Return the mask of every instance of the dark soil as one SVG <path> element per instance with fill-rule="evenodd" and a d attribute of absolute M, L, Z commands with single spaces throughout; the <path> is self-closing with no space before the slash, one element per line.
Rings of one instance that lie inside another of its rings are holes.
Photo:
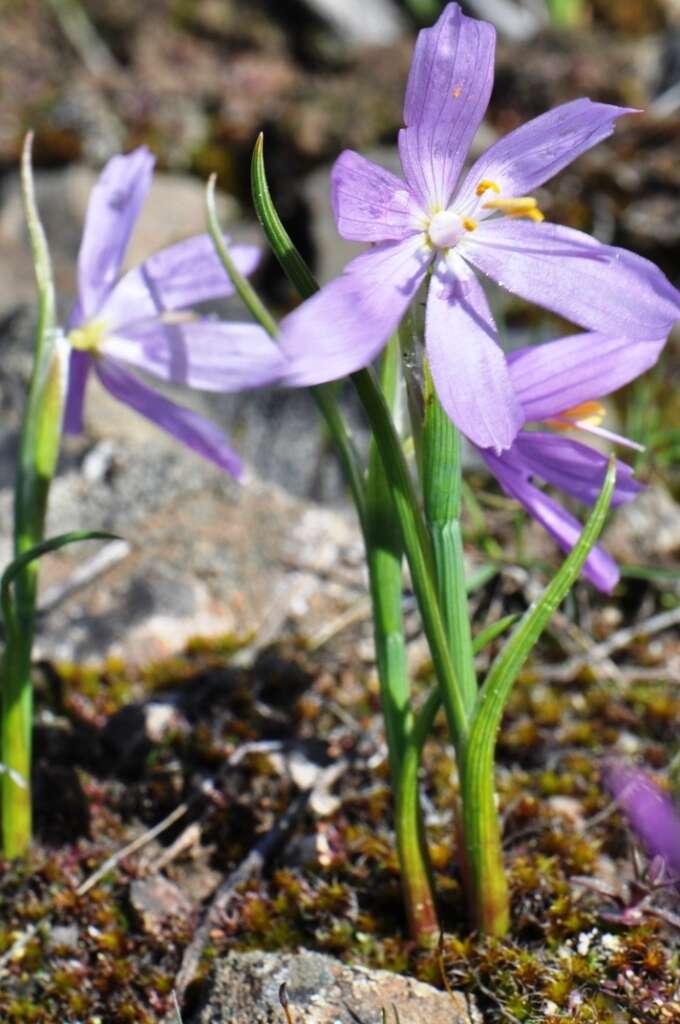
<path fill-rule="evenodd" d="M 187 992 L 184 1020 L 189 1022 L 212 958 L 225 950 L 313 948 L 474 993 L 488 1021 L 672 1022 L 678 1011 L 678 890 L 649 879 L 647 860 L 601 785 L 601 758 L 613 750 L 635 758 L 666 780 L 680 711 L 677 689 L 668 683 L 666 665 L 677 664 L 678 642 L 671 632 L 630 642 L 607 668 L 583 668 L 556 682 L 579 640 L 581 624 L 599 638 L 609 635 L 618 617 L 584 585 L 516 686 L 500 739 L 498 776 L 513 907 L 512 939 L 482 942 L 469 933 L 459 872 L 455 829 L 456 775 L 442 722 L 426 751 L 423 794 L 444 935 L 440 951 L 429 955 L 414 950 L 404 932 L 391 819 L 391 796 L 373 671 L 355 654 L 358 636 L 345 636 L 334 648 L 310 657 L 290 637 L 245 668 L 234 666 L 235 653 L 197 642 L 182 657 L 128 676 L 122 664 L 111 663 L 98 671 L 46 664 L 37 668 L 36 787 L 36 842 L 27 863 L 1 867 L 0 1014 L 4 1021 L 156 1022 L 167 1013 L 182 955 L 219 884 L 241 863 L 305 787 L 317 786 L 296 827 L 263 874 L 241 885 L 210 933 L 197 978 Z M 527 602 L 521 585 L 499 576 L 477 597 L 477 623 Z M 627 621 L 637 621 L 669 603 L 663 587 L 631 580 L 620 589 Z M 104 862 L 183 804 L 186 812 L 160 835 L 121 859 L 81 896 L 77 890 Z M 327 768 L 338 768 L 328 791 L 318 783 Z M 425 664 L 414 686 L 424 694 L 429 674 Z"/>

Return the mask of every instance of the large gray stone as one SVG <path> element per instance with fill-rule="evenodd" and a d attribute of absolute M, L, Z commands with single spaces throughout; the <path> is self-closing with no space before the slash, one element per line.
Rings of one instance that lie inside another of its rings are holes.
<path fill-rule="evenodd" d="M 284 1020 L 279 998 L 280 986 L 285 984 L 292 1019 L 297 1024 L 381 1024 L 384 1010 L 388 1021 L 399 1019 L 406 1024 L 471 1024 L 472 1019 L 464 997 L 461 993 L 447 994 L 417 980 L 382 970 L 372 970 L 346 965 L 329 956 L 304 950 L 298 953 L 235 953 L 214 963 L 207 1000 L 194 1024 L 271 1024 Z"/>

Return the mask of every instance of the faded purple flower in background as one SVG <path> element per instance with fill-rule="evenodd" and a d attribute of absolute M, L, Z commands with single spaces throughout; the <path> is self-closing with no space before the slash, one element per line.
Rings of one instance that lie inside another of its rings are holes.
<path fill-rule="evenodd" d="M 664 343 L 639 342 L 588 332 L 516 351 L 508 357 L 510 381 L 524 411 L 526 424 L 546 425 L 554 431 L 522 430 L 509 449 L 498 455 L 487 449 L 478 450 L 506 493 L 521 503 L 527 510 L 553 537 L 564 551 L 569 552 L 578 539 L 582 528 L 578 520 L 533 484 L 532 479 L 537 477 L 587 505 L 594 504 L 604 481 L 608 460 L 601 452 L 565 436 L 566 431 L 579 429 L 630 447 L 641 447 L 600 427 L 605 410 L 597 400 L 627 383 L 648 369 L 655 361 Z M 615 561 L 597 544 L 587 558 L 582 572 L 601 590 L 610 592 L 619 580 L 619 571 Z M 633 479 L 630 467 L 618 460 L 613 507 L 632 500 L 642 487 Z"/>
<path fill-rule="evenodd" d="M 233 294 L 233 288 L 207 234 L 195 236 L 161 251 L 119 279 L 123 257 L 152 178 L 154 159 L 144 146 L 127 155 L 113 157 L 104 168 L 90 198 L 78 261 L 78 300 L 66 330 L 71 349 L 64 430 L 73 433 L 81 432 L 84 395 L 88 374 L 93 368 L 104 387 L 117 399 L 144 416 L 196 452 L 236 476 L 241 472 L 241 462 L 216 426 L 192 410 L 170 401 L 129 370 L 140 370 L 170 384 L 180 384 L 200 390 L 227 392 L 267 384 L 280 375 L 282 360 L 277 347 L 259 325 L 225 322 L 192 314 L 188 309 L 197 303 Z M 241 274 L 251 273 L 259 260 L 259 250 L 251 246 L 233 246 L 230 252 Z"/>
<path fill-rule="evenodd" d="M 399 148 L 405 181 L 349 150 L 341 154 L 332 174 L 332 198 L 338 229 L 343 238 L 372 243 L 372 248 L 349 263 L 344 272 L 282 322 L 282 347 L 292 364 L 286 381 L 294 385 L 310 385 L 337 378 L 369 364 L 387 341 L 431 268 L 424 337 L 435 386 L 450 419 L 476 444 L 500 451 L 509 447 L 523 421 L 486 299 L 473 267 L 525 299 L 537 303 L 590 330 L 641 340 L 663 340 L 680 314 L 680 296 L 656 266 L 625 250 L 604 245 L 573 229 L 545 223 L 531 192 L 612 131 L 615 119 L 629 110 L 582 99 L 567 103 L 523 125 L 495 144 L 474 164 L 460 187 L 456 187 L 468 150 L 486 109 L 492 85 L 495 35 L 492 25 L 465 17 L 457 3 L 448 4 L 434 27 L 419 33 L 408 83 Z"/>
<path fill-rule="evenodd" d="M 605 785 L 625 814 L 630 824 L 651 857 L 662 857 L 671 876 L 680 878 L 680 813 L 669 795 L 663 790 L 642 770 L 617 759 L 612 759 L 604 763 L 603 774 Z"/>

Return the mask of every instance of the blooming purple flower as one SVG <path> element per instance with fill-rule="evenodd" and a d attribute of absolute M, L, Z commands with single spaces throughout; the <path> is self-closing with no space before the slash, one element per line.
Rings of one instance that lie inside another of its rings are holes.
<path fill-rule="evenodd" d="M 662 857 L 666 863 L 669 873 L 680 878 L 680 814 L 671 798 L 642 770 L 617 759 L 612 759 L 605 763 L 603 770 L 605 785 L 620 806 L 651 857 Z"/>
<path fill-rule="evenodd" d="M 521 503 L 567 553 L 581 534 L 581 524 L 557 502 L 537 488 L 531 481 L 535 476 L 560 489 L 569 496 L 589 505 L 595 502 L 604 481 L 608 460 L 601 452 L 565 436 L 566 431 L 578 429 L 633 447 L 641 447 L 599 426 L 605 412 L 597 399 L 615 390 L 648 369 L 655 362 L 663 343 L 639 342 L 588 332 L 516 351 L 508 357 L 508 369 L 512 386 L 523 408 L 526 423 L 547 425 L 554 431 L 522 430 L 509 448 L 500 454 L 480 448 L 480 453 L 506 493 Z M 585 563 L 583 572 L 599 589 L 610 592 L 619 580 L 619 571 L 615 562 L 600 545 L 595 545 Z M 618 460 L 616 482 L 612 502 L 614 506 L 630 501 L 642 487 L 633 479 L 630 467 Z"/>
<path fill-rule="evenodd" d="M 163 250 L 119 278 L 121 266 L 131 234 L 151 182 L 154 159 L 144 145 L 126 156 L 115 156 L 106 164 L 90 198 L 78 261 L 78 299 L 67 326 L 67 339 L 70 344 L 69 381 L 64 428 L 69 433 L 81 432 L 85 384 L 91 369 L 113 396 L 153 422 L 199 454 L 236 476 L 241 473 L 241 462 L 217 427 L 194 411 L 170 401 L 129 370 L 141 370 L 165 382 L 206 390 L 225 392 L 268 384 L 278 376 L 283 362 L 277 347 L 259 325 L 225 322 L 194 315 L 187 310 L 196 303 L 232 294 L 234 290 L 207 234 L 196 236 Z M 232 246 L 231 254 L 240 272 L 247 275 L 256 267 L 260 252 L 253 246 Z"/>
<path fill-rule="evenodd" d="M 467 152 L 485 112 L 492 87 L 495 33 L 491 24 L 465 17 L 457 3 L 448 4 L 434 27 L 419 33 L 407 87 L 399 149 L 405 181 L 354 152 L 343 152 L 332 173 L 332 201 L 339 232 L 346 239 L 372 243 L 371 248 L 347 265 L 345 272 L 283 321 L 281 346 L 292 363 L 287 383 L 304 386 L 338 378 L 370 363 L 394 330 L 430 270 L 425 327 L 426 348 L 439 398 L 451 419 L 474 443 L 500 451 L 509 447 L 523 420 L 484 294 L 473 268 L 529 301 L 535 302 L 590 330 L 635 339 L 664 339 L 680 312 L 680 295 L 650 262 L 624 250 L 602 244 L 573 229 L 545 223 L 531 193 L 580 154 L 612 133 L 615 119 L 630 110 L 582 99 L 567 103 L 523 125 L 492 146 L 457 185 Z"/>

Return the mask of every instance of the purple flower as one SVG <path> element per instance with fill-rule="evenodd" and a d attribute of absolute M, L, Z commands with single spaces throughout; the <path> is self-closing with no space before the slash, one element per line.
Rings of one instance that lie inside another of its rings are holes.
<path fill-rule="evenodd" d="M 618 759 L 611 759 L 605 763 L 603 770 L 605 785 L 620 806 L 651 857 L 663 857 L 671 876 L 680 877 L 680 814 L 673 801 L 645 772 Z"/>
<path fill-rule="evenodd" d="M 612 133 L 615 119 L 629 110 L 583 99 L 567 103 L 523 125 L 492 146 L 457 186 L 467 152 L 485 112 L 492 86 L 495 34 L 492 25 L 463 16 L 459 4 L 449 3 L 434 27 L 419 33 L 408 83 L 399 148 L 405 181 L 349 150 L 340 155 L 332 174 L 332 200 L 339 232 L 346 239 L 372 243 L 372 248 L 349 263 L 342 274 L 283 321 L 282 347 L 292 363 L 287 383 L 304 386 L 337 378 L 369 364 L 386 342 L 431 269 L 425 328 L 427 353 L 440 400 L 454 423 L 478 445 L 501 451 L 509 447 L 523 420 L 484 294 L 473 268 L 524 298 L 537 303 L 590 330 L 635 339 L 663 339 L 680 313 L 680 296 L 656 267 L 632 253 L 602 244 L 573 229 L 542 223 L 543 217 L 530 193 L 580 154 Z"/>
<path fill-rule="evenodd" d="M 152 178 L 154 158 L 144 146 L 127 155 L 113 157 L 104 168 L 90 198 L 78 261 L 79 297 L 68 324 L 67 335 L 71 348 L 64 429 L 72 433 L 81 432 L 84 394 L 88 374 L 93 369 L 106 389 L 117 399 L 149 419 L 190 448 L 237 477 L 242 465 L 216 426 L 192 410 L 171 401 L 142 381 L 130 368 L 148 373 L 162 381 L 204 390 L 227 392 L 269 383 L 280 374 L 282 359 L 277 347 L 257 324 L 223 322 L 195 315 L 187 310 L 196 303 L 233 294 L 233 289 L 207 234 L 196 236 L 165 249 L 119 278 L 125 251 Z M 252 246 L 233 246 L 230 251 L 239 270 L 246 275 L 256 267 L 260 253 Z"/>
<path fill-rule="evenodd" d="M 581 524 L 568 512 L 534 485 L 532 479 L 537 477 L 585 504 L 592 505 L 599 494 L 607 468 L 607 459 L 601 452 L 565 436 L 567 431 L 577 428 L 634 448 L 639 446 L 600 427 L 605 411 L 597 399 L 615 390 L 648 369 L 655 361 L 664 343 L 637 342 L 589 332 L 520 350 L 508 356 L 508 368 L 512 386 L 523 408 L 526 423 L 548 425 L 553 432 L 538 430 L 521 431 L 509 448 L 500 455 L 480 447 L 480 453 L 506 493 L 521 503 L 528 511 L 553 537 L 566 553 L 571 549 L 581 533 Z M 584 573 L 599 589 L 610 592 L 619 580 L 617 563 L 597 544 L 585 562 Z M 619 460 L 612 504 L 616 506 L 632 500 L 642 487 L 632 478 L 631 468 Z"/>

